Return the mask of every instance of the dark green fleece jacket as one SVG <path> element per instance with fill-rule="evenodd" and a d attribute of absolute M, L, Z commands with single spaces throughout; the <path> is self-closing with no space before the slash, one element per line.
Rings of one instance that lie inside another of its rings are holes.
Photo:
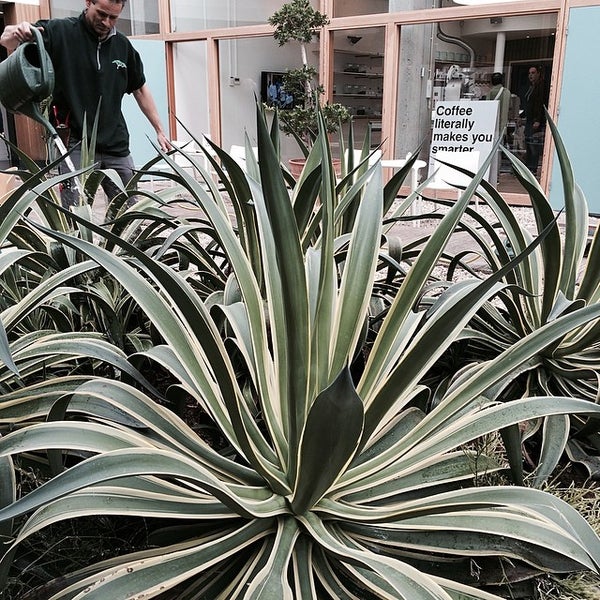
<path fill-rule="evenodd" d="M 87 118 L 88 136 L 92 128 L 98 104 L 101 99 L 96 150 L 116 156 L 126 156 L 129 152 L 129 134 L 121 109 L 122 99 L 125 93 L 130 93 L 142 87 L 145 81 L 141 58 L 125 35 L 115 31 L 106 40 L 100 41 L 87 23 L 83 13 L 78 17 L 73 17 L 40 21 L 35 24 L 44 28 L 43 35 L 46 48 L 52 60 L 55 72 L 55 89 L 53 99 L 56 110 L 51 108 L 51 118 L 56 111 L 62 121 L 67 119 L 71 130 L 71 139 L 81 140 L 84 114 Z"/>

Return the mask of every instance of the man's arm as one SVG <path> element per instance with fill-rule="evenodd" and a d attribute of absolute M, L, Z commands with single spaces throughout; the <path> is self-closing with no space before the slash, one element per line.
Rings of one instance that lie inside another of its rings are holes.
<path fill-rule="evenodd" d="M 156 132 L 157 136 L 157 140 L 160 147 L 165 152 L 171 148 L 171 146 L 163 128 L 154 99 L 147 84 L 145 84 L 140 88 L 134 91 L 133 90 L 133 95 L 142 112 L 151 124 Z"/>
<path fill-rule="evenodd" d="M 15 50 L 19 44 L 26 41 L 30 41 L 33 39 L 32 26 L 30 23 L 25 21 L 17 25 L 9 25 L 5 27 L 0 39 L 0 44 L 10 51 Z"/>

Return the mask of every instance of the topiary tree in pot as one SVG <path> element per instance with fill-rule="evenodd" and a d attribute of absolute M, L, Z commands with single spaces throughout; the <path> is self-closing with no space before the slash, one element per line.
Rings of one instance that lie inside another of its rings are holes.
<path fill-rule="evenodd" d="M 340 103 L 321 102 L 324 91 L 323 86 L 314 84 L 318 73 L 315 67 L 309 64 L 307 46 L 312 40 L 316 32 L 329 23 L 328 17 L 312 7 L 309 0 L 292 0 L 285 4 L 269 18 L 268 23 L 275 27 L 273 35 L 280 46 L 294 41 L 300 45 L 302 68 L 288 70 L 283 79 L 283 87 L 294 99 L 294 106 L 280 113 L 281 131 L 296 138 L 305 157 L 315 137 L 317 129 L 317 109 L 319 105 L 324 116 L 328 133 L 335 133 L 342 122 L 350 120 L 350 114 L 347 108 Z M 291 159 L 290 165 L 294 174 L 294 162 L 299 161 L 301 170 L 305 159 Z"/>

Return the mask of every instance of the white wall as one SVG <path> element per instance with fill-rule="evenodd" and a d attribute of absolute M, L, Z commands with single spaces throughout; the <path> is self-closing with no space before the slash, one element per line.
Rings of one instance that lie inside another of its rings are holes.
<path fill-rule="evenodd" d="M 175 96 L 176 104 L 172 109 L 177 118 L 189 129 L 193 136 L 200 140 L 204 134 L 209 134 L 208 84 L 207 77 L 206 50 L 206 42 L 182 42 L 174 45 L 174 68 Z M 191 138 L 182 126 L 178 125 L 173 137 L 178 140 L 187 140 Z"/>
<path fill-rule="evenodd" d="M 142 57 L 147 83 L 154 97 L 163 126 L 167 127 L 168 110 L 167 105 L 166 67 L 165 60 L 164 45 L 162 41 L 132 39 L 132 43 Z M 156 143 L 156 135 L 153 128 L 141 112 L 134 98 L 129 93 L 124 96 L 122 107 L 130 135 L 130 148 L 136 166 L 140 166 L 157 154 L 149 139 Z"/>

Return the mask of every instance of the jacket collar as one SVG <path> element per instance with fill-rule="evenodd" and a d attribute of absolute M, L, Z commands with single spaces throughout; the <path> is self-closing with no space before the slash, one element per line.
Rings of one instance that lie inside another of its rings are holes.
<path fill-rule="evenodd" d="M 84 9 L 79 17 L 79 22 L 90 36 L 94 38 L 95 41 L 102 43 L 106 42 L 110 38 L 117 34 L 117 30 L 114 26 L 105 38 L 101 39 L 97 36 L 96 32 L 91 28 L 85 16 L 86 10 L 88 9 Z"/>

